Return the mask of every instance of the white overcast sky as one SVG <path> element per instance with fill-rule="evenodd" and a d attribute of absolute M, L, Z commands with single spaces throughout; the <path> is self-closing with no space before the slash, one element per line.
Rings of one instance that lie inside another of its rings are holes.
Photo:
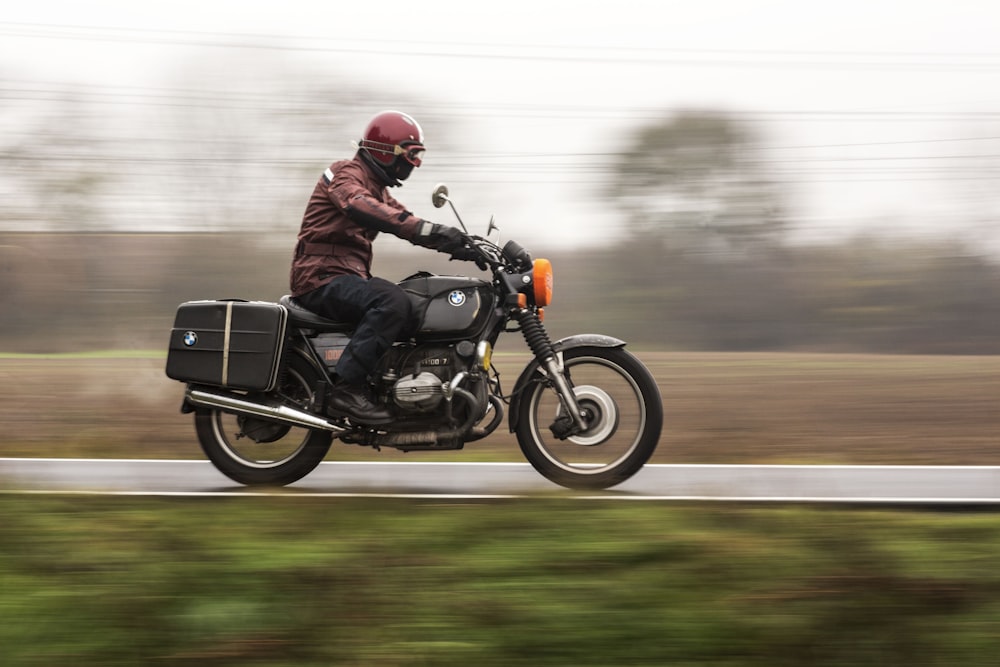
<path fill-rule="evenodd" d="M 1000 156 L 1000 3 L 993 0 L 845 0 L 821 3 L 806 0 L 588 1 L 507 0 L 494 3 L 452 0 L 354 2 L 291 0 L 272 2 L 213 0 L 165 2 L 49 0 L 43 3 L 7 2 L 0 8 L 0 81 L 82 82 L 99 86 L 164 86 L 173 68 L 197 51 L 261 46 L 285 57 L 321 65 L 379 88 L 440 101 L 482 133 L 471 148 L 494 152 L 544 147 L 551 152 L 599 152 L 623 149 L 628 131 L 646 118 L 681 108 L 720 108 L 756 118 L 774 150 L 769 154 L 795 190 L 804 232 L 818 237 L 833 230 L 856 229 L 873 221 L 946 233 L 977 219 L 985 231 L 997 217 Z M 576 242 L 592 242 L 614 227 L 616 214 L 587 196 L 587 187 L 541 173 L 536 184 L 498 182 L 490 206 L 508 231 L 552 242 L 568 235 Z M 398 196 L 408 203 L 425 200 L 436 175 L 421 172 Z M 423 172 L 434 165 L 430 153 Z"/>

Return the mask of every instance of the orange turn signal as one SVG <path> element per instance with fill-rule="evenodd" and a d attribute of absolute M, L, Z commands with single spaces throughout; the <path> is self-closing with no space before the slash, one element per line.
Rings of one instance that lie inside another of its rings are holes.
<path fill-rule="evenodd" d="M 550 260 L 540 258 L 534 261 L 533 266 L 533 280 L 535 303 L 538 307 L 543 307 L 551 304 L 553 289 L 553 272 Z"/>

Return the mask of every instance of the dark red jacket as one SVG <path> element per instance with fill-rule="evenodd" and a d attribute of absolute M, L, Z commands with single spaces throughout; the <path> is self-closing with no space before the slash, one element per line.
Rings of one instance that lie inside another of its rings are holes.
<path fill-rule="evenodd" d="M 387 232 L 412 242 L 425 221 L 413 215 L 391 196 L 382 179 L 357 154 L 353 159 L 336 162 L 329 167 L 319 180 L 306 207 L 291 268 L 290 283 L 292 296 L 299 296 L 317 288 L 339 275 L 355 275 L 371 278 L 372 244 L 379 232 Z"/>

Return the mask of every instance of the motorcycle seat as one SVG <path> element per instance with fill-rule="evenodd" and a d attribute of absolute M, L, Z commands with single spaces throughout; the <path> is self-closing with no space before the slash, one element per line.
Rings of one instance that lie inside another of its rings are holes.
<path fill-rule="evenodd" d="M 303 306 L 291 295 L 283 295 L 278 302 L 287 309 L 289 322 L 299 327 L 311 329 L 321 332 L 336 332 L 347 333 L 353 331 L 356 325 L 352 322 L 343 322 L 328 319 L 309 310 Z"/>

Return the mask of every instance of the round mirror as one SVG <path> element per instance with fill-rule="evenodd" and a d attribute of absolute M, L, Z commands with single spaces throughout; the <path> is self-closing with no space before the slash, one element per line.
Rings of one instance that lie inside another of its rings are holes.
<path fill-rule="evenodd" d="M 432 203 L 435 208 L 442 208 L 448 200 L 448 189 L 446 185 L 442 183 L 437 185 L 432 194 Z"/>

